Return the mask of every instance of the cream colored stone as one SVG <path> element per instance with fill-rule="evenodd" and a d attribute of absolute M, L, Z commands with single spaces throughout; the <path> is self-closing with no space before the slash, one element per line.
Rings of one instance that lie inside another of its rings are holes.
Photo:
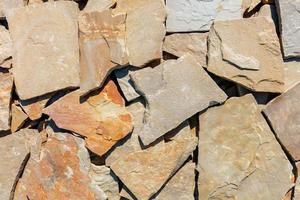
<path fill-rule="evenodd" d="M 103 11 L 108 9 L 113 6 L 116 2 L 116 0 L 88 0 L 88 1 L 83 11 L 85 12 L 98 11 Z"/>
<path fill-rule="evenodd" d="M 1 0 L 0 3 L 0 18 L 4 18 L 8 15 L 9 15 L 12 10 L 16 8 L 23 7 L 24 5 L 24 4 L 23 0 Z"/>
<path fill-rule="evenodd" d="M 294 60 L 292 61 L 288 61 L 284 62 L 284 75 L 285 83 L 284 88 L 285 86 L 285 91 L 291 88 L 296 85 L 296 84 L 300 82 L 300 60 Z"/>
<path fill-rule="evenodd" d="M 12 92 L 13 84 L 13 78 L 11 74 L 9 73 L 0 73 L 0 131 L 7 130 L 11 129 L 10 128 L 10 105 Z"/>
<path fill-rule="evenodd" d="M 9 32 L 4 26 L 0 26 L 0 65 L 2 66 L 3 63 L 9 59 L 12 55 L 12 43 Z"/>

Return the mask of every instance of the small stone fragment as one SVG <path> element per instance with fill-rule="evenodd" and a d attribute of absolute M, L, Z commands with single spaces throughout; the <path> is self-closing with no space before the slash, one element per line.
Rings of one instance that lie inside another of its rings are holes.
<path fill-rule="evenodd" d="M 300 44 L 299 40 L 300 36 L 300 14 L 299 10 L 300 8 L 300 0 L 276 0 L 276 6 L 279 18 L 280 25 L 281 39 L 285 58 L 292 57 L 299 57 L 300 55 Z"/>
<path fill-rule="evenodd" d="M 85 12 L 100 11 L 98 12 L 106 10 L 113 6 L 116 2 L 116 0 L 88 0 L 88 1 L 83 11 Z"/>
<path fill-rule="evenodd" d="M 12 43 L 9 32 L 4 26 L 0 26 L 0 62 L 1 68 L 5 61 L 6 61 L 11 57 L 13 52 L 12 51 Z"/>
<path fill-rule="evenodd" d="M 10 128 L 10 105 L 12 92 L 13 82 L 13 78 L 11 74 L 9 73 L 1 73 L 0 71 L 0 131 L 9 130 Z"/>
<path fill-rule="evenodd" d="M 284 62 L 284 68 L 285 86 L 285 91 L 291 88 L 296 85 L 296 84 L 300 82 L 300 61 L 295 60 L 293 61 L 288 61 Z"/>
<path fill-rule="evenodd" d="M 210 106 L 220 103 L 226 100 L 227 96 L 209 76 L 192 55 L 187 54 L 176 60 L 169 60 L 153 68 L 150 67 L 142 69 L 132 73 L 131 77 L 136 87 L 136 90 L 145 97 L 147 106 L 145 114 L 144 125 L 143 129 L 139 134 L 140 137 L 144 145 L 148 145 L 164 134 L 176 127 L 188 118 Z"/>
<path fill-rule="evenodd" d="M 167 52 L 176 56 L 179 57 L 183 56 L 185 53 L 189 53 L 194 56 L 201 65 L 202 67 L 206 67 L 207 65 L 206 59 L 207 55 L 207 39 L 208 33 L 184 33 L 180 34 L 174 34 L 166 36 L 163 45 L 163 51 Z"/>
<path fill-rule="evenodd" d="M 9 28 L 14 45 L 13 64 L 13 73 L 17 92 L 21 100 L 28 99 L 66 88 L 79 86 L 79 61 L 78 30 L 77 20 L 78 12 L 78 6 L 75 2 L 69 1 L 58 1 L 56 2 L 48 2 L 41 4 L 32 5 L 12 10 L 12 12 L 8 19 Z"/>
<path fill-rule="evenodd" d="M 197 145 L 197 138 L 192 133 L 187 123 L 184 123 L 173 132 L 178 134 L 177 138 L 166 143 L 162 141 L 156 145 L 143 150 L 136 151 L 125 156 L 112 163 L 111 168 L 114 172 L 134 195 L 138 200 L 147 200 L 157 192 L 163 185 L 177 170 L 185 162 Z"/>
<path fill-rule="evenodd" d="M 20 107 L 15 104 L 12 104 L 11 109 L 11 130 L 12 132 L 16 132 L 18 129 L 22 127 L 22 126 L 25 122 L 25 121 L 28 117 L 22 110 Z"/>
<path fill-rule="evenodd" d="M 209 45 L 208 60 L 208 70 L 216 75 L 240 84 L 253 91 L 281 93 L 284 89 L 283 62 L 278 39 L 273 21 L 267 17 L 254 17 L 240 20 L 222 21 L 215 22 L 212 27 L 210 32 L 208 41 Z"/>
<path fill-rule="evenodd" d="M 168 11 L 168 15 L 166 23 L 167 31 L 170 32 L 179 32 L 202 31 L 208 31 L 210 27 L 214 20 L 222 20 L 237 19 L 242 18 L 242 0 L 187 0 L 166 0 L 166 4 Z"/>
<path fill-rule="evenodd" d="M 292 178 L 293 178 L 292 167 L 290 163 L 265 120 L 261 112 L 252 95 L 247 95 L 239 98 L 234 97 L 226 101 L 225 104 L 219 107 L 209 108 L 208 111 L 200 116 L 199 149 L 198 169 L 200 174 L 198 182 L 199 194 L 199 199 L 231 199 L 242 200 L 249 199 L 264 200 L 268 199 L 277 200 L 282 200 L 288 190 L 293 187 Z"/>
<path fill-rule="evenodd" d="M 98 90 L 91 94 L 91 96 L 86 99 L 80 99 L 80 92 L 77 90 L 66 95 L 44 109 L 44 113 L 48 115 L 54 120 L 58 127 L 72 131 L 85 137 L 86 145 L 89 149 L 100 156 L 106 153 L 115 143 L 123 138 L 130 133 L 133 127 L 130 113 L 126 110 L 124 101 L 119 93 L 117 88 L 113 81 L 109 80 L 102 90 Z"/>
<path fill-rule="evenodd" d="M 300 82 L 297 85 L 287 91 L 271 101 L 263 111 L 267 117 L 273 128 L 275 132 L 277 137 L 285 148 L 295 161 L 300 160 L 300 151 L 299 147 L 300 141 Z"/>

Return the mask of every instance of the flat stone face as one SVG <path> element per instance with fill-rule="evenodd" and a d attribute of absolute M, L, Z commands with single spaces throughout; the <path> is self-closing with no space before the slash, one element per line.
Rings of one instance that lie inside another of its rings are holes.
<path fill-rule="evenodd" d="M 12 56 L 13 50 L 12 43 L 9 32 L 4 26 L 0 26 L 0 63 L 2 64 L 8 59 Z"/>
<path fill-rule="evenodd" d="M 10 129 L 10 104 L 12 92 L 13 82 L 13 78 L 11 74 L 9 73 L 0 73 L 0 131 L 6 130 Z"/>
<path fill-rule="evenodd" d="M 296 84 L 300 82 L 300 60 L 298 61 L 292 61 L 284 62 L 284 73 L 285 83 L 284 88 L 285 86 L 285 91 L 291 88 L 296 85 Z"/>
<path fill-rule="evenodd" d="M 119 93 L 115 84 L 110 80 L 101 91 L 97 90 L 88 98 L 83 101 L 80 101 L 80 92 L 77 90 L 68 94 L 44 109 L 44 113 L 50 116 L 54 121 L 58 127 L 72 131 L 73 131 L 85 137 L 86 145 L 90 150 L 99 155 L 102 155 L 108 151 L 117 141 L 125 137 L 132 129 L 132 121 L 130 113 L 126 110 L 124 101 Z"/>
<path fill-rule="evenodd" d="M 227 96 L 209 76 L 192 55 L 187 54 L 176 60 L 169 60 L 156 67 L 152 68 L 149 67 L 132 73 L 131 77 L 136 87 L 136 90 L 144 96 L 148 105 L 146 111 L 143 130 L 139 134 L 140 137 L 144 145 L 148 145 L 164 134 L 178 126 L 182 122 L 196 113 L 201 111 L 210 106 L 225 101 Z"/>
<path fill-rule="evenodd" d="M 271 18 L 265 17 L 254 17 L 240 20 L 222 21 L 215 22 L 210 31 L 208 43 L 209 43 L 208 62 L 208 71 L 226 79 L 233 81 L 242 85 L 253 91 L 264 92 L 274 92 L 281 93 L 284 89 L 283 62 L 279 43 L 274 24 Z"/>
<path fill-rule="evenodd" d="M 13 72 L 17 93 L 21 99 L 28 99 L 58 90 L 66 88 L 79 86 L 79 61 L 78 30 L 77 20 L 78 12 L 78 6 L 75 2 L 67 1 L 58 1 L 28 6 L 16 9 L 9 15 L 8 20 L 11 36 L 14 44 L 13 65 Z"/>
<path fill-rule="evenodd" d="M 281 200 L 292 186 L 292 177 L 293 179 L 292 167 L 263 116 L 252 95 L 248 95 L 241 97 L 228 99 L 225 104 L 219 107 L 210 108 L 208 111 L 200 116 L 199 149 L 198 169 L 200 174 L 198 182 L 199 194 L 199 199 L 233 199 L 240 200 L 251 199 L 264 200 L 268 199 Z"/>
<path fill-rule="evenodd" d="M 127 13 L 126 24 L 126 45 L 128 56 L 129 64 L 139 67 L 144 65 L 148 63 L 153 60 L 160 59 L 162 56 L 162 43 L 166 33 L 164 24 L 166 16 L 166 12 L 165 5 L 163 0 L 118 0 L 117 5 L 116 12 L 123 12 Z"/>
<path fill-rule="evenodd" d="M 27 164 L 21 179 L 18 182 L 14 197 L 15 200 L 28 198 L 31 199 L 79 199 L 94 200 L 95 196 L 91 186 L 91 180 L 88 175 L 90 162 L 88 153 L 84 146 L 84 141 L 69 134 L 58 133 L 50 137 L 43 147 L 41 154 L 41 159 L 39 160 L 30 159 Z"/>
<path fill-rule="evenodd" d="M 294 199 L 297 200 L 300 198 L 300 182 L 299 175 L 298 178 L 297 178 L 295 187 L 294 192 Z M 300 162 L 296 162 L 295 164 L 297 169 L 298 174 L 299 174 L 300 170 Z"/>
<path fill-rule="evenodd" d="M 24 1 L 22 0 L 1 0 L 0 3 L 0 18 L 4 18 L 8 15 L 10 14 L 11 10 L 19 7 L 23 7 L 24 5 Z"/>
<path fill-rule="evenodd" d="M 195 148 L 197 144 L 197 138 L 192 133 L 188 125 L 185 123 L 173 132 L 177 134 L 177 138 L 168 142 L 164 142 L 162 141 L 154 146 L 148 148 L 144 150 L 139 150 L 122 157 L 112 164 L 111 168 L 113 171 L 133 194 L 138 200 L 147 200 L 157 192 L 162 186 L 176 171 L 186 160 Z"/>
<path fill-rule="evenodd" d="M 300 138 L 300 83 L 295 86 L 273 100 L 271 101 L 263 111 L 269 120 L 278 138 L 289 153 L 293 158 L 295 160 L 300 160 L 300 152 L 299 148 Z"/>
<path fill-rule="evenodd" d="M 177 199 L 186 200 L 190 200 L 194 199 L 195 179 L 195 164 L 191 162 L 188 162 L 178 171 L 164 187 L 162 190 L 155 199 L 156 200 L 172 200 Z"/>
<path fill-rule="evenodd" d="M 15 104 L 12 104 L 11 107 L 11 130 L 12 132 L 16 132 L 25 122 L 25 121 L 28 117 L 22 110 L 20 107 Z"/>
<path fill-rule="evenodd" d="M 0 138 L 0 152 L 1 156 L 0 169 L 0 200 L 10 200 L 13 196 L 13 191 L 16 183 L 24 167 L 29 156 L 29 151 L 26 147 L 25 141 L 20 135 L 16 134 L 11 134 Z"/>
<path fill-rule="evenodd" d="M 300 15 L 299 11 L 300 5 L 300 0 L 276 0 L 276 7 L 278 11 L 278 14 L 280 23 L 281 39 L 283 47 L 284 55 L 286 58 L 289 57 L 299 57 L 300 55 L 300 42 L 299 44 L 300 33 L 299 28 L 300 30 Z"/>
<path fill-rule="evenodd" d="M 103 11 L 108 9 L 114 5 L 116 1 L 117 0 L 89 0 L 84 8 L 83 12 L 99 11 Z"/>
<path fill-rule="evenodd" d="M 168 15 L 166 23 L 167 31 L 170 32 L 178 32 L 201 31 L 208 31 L 211 25 L 214 20 L 222 20 L 237 19 L 242 18 L 242 0 L 233 0 L 235 1 L 227 0 L 209 0 L 211 1 L 203 0 L 166 0 L 166 4 L 168 12 Z"/>
<path fill-rule="evenodd" d="M 207 50 L 207 39 L 208 33 L 184 33 L 180 34 L 174 34 L 166 36 L 163 45 L 163 51 L 167 52 L 176 56 L 179 57 L 183 56 L 185 53 L 189 53 L 194 56 L 201 65 L 202 67 L 206 67 L 207 66 L 206 62 Z"/>

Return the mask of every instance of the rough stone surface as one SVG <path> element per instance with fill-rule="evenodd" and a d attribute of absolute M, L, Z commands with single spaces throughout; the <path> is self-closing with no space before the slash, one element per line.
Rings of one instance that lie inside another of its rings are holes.
<path fill-rule="evenodd" d="M 209 36 L 208 69 L 212 73 L 240 84 L 253 91 L 266 92 L 274 92 L 281 93 L 284 89 L 283 62 L 278 39 L 273 21 L 267 17 L 255 17 L 241 20 L 221 21 L 215 22 L 211 29 Z"/>
<path fill-rule="evenodd" d="M 300 0 L 276 0 L 276 6 L 279 17 L 280 25 L 281 39 L 283 47 L 284 55 L 286 58 L 289 57 L 299 57 L 300 55 L 300 44 L 299 40 L 300 36 Z"/>
<path fill-rule="evenodd" d="M 17 185 L 14 198 L 15 200 L 24 199 L 82 199 L 91 200 L 96 199 L 94 192 L 91 187 L 91 180 L 88 175 L 90 166 L 90 162 L 88 153 L 84 146 L 84 141 L 69 134 L 58 133 L 49 138 L 43 147 L 40 160 L 29 159 L 23 174 Z"/>
<path fill-rule="evenodd" d="M 285 86 L 285 91 L 291 88 L 296 85 L 296 84 L 300 82 L 300 60 L 298 61 L 294 60 L 296 61 L 290 61 L 284 62 L 284 68 Z"/>
<path fill-rule="evenodd" d="M 11 74 L 9 73 L 1 73 L 0 71 L 0 131 L 6 130 L 10 129 L 10 104 L 12 91 L 13 83 L 13 79 Z"/>
<path fill-rule="evenodd" d="M 194 56 L 201 65 L 202 67 L 206 67 L 207 65 L 206 59 L 207 53 L 207 41 L 208 33 L 183 33 L 179 34 L 174 34 L 166 36 L 163 45 L 163 51 L 167 52 L 176 56 L 179 57 L 183 56 L 185 53 L 189 53 Z"/>
<path fill-rule="evenodd" d="M 167 31 L 170 32 L 178 32 L 201 31 L 208 31 L 211 25 L 214 20 L 222 20 L 237 19 L 242 18 L 242 0 L 209 0 L 211 1 L 203 0 L 166 0 L 166 4 L 168 12 L 168 15 L 166 23 Z"/>
<path fill-rule="evenodd" d="M 115 84 L 110 80 L 101 91 L 97 90 L 86 99 L 80 99 L 80 92 L 77 90 L 63 97 L 44 109 L 44 113 L 50 116 L 54 120 L 58 127 L 72 131 L 85 137 L 86 145 L 90 150 L 99 155 L 103 155 L 105 153 L 119 140 L 125 137 L 132 129 L 132 121 L 130 113 L 126 110 L 124 101 L 119 93 Z"/>
<path fill-rule="evenodd" d="M 21 136 L 17 134 L 11 134 L 0 138 L 0 149 L 1 155 L 0 170 L 0 200 L 8 200 L 12 199 L 14 191 L 15 185 L 27 161 L 29 155 L 29 151 L 26 146 L 25 142 Z"/>
<path fill-rule="evenodd" d="M 17 92 L 20 98 L 24 100 L 69 87 L 75 87 L 79 86 L 79 61 L 78 30 L 77 20 L 78 12 L 78 7 L 75 2 L 67 1 L 59 1 L 27 6 L 22 8 L 14 9 L 8 19 L 9 26 L 12 39 L 14 45 L 13 62 L 13 73 Z"/>
<path fill-rule="evenodd" d="M 128 67 L 127 68 L 123 68 L 121 69 L 115 70 L 115 74 L 117 78 L 118 83 L 121 89 L 123 94 L 125 97 L 127 101 L 131 101 L 139 97 L 141 95 L 137 93 L 135 89 L 132 81 L 130 77 L 131 72 L 133 72 L 132 68 Z"/>
<path fill-rule="evenodd" d="M 118 0 L 117 5 L 116 12 L 123 12 L 127 13 L 126 24 L 126 45 L 129 63 L 134 66 L 140 67 L 148 63 L 153 60 L 160 59 L 162 56 L 162 43 L 166 33 L 164 23 L 166 16 L 166 12 L 165 5 L 163 0 Z"/>
<path fill-rule="evenodd" d="M 131 77 L 136 87 L 136 90 L 145 97 L 147 105 L 143 129 L 139 134 L 140 137 L 144 145 L 147 145 L 154 141 L 158 138 L 176 127 L 188 118 L 212 105 L 225 101 L 227 96 L 208 75 L 192 55 L 187 54 L 181 57 L 177 60 L 169 60 L 154 68 L 146 68 L 132 73 Z"/>
<path fill-rule="evenodd" d="M 299 176 L 300 168 L 300 162 L 296 162 L 296 164 L 295 164 L 297 169 L 298 177 L 296 181 L 296 183 L 294 191 L 294 200 L 299 200 L 300 198 L 300 180 Z"/>
<path fill-rule="evenodd" d="M 263 111 L 267 117 L 271 124 L 279 140 L 289 153 L 295 160 L 300 160 L 300 152 L 299 148 L 300 138 L 300 83 L 295 86 L 283 94 L 272 100 Z"/>
<path fill-rule="evenodd" d="M 18 129 L 22 127 L 22 126 L 25 122 L 25 121 L 28 117 L 22 110 L 20 107 L 15 104 L 12 104 L 11 107 L 11 130 L 12 132 L 16 132 Z"/>
<path fill-rule="evenodd" d="M 177 134 L 175 139 L 165 143 L 162 141 L 154 146 L 146 149 L 133 152 L 119 159 L 111 165 L 111 168 L 114 172 L 138 200 L 147 200 L 157 192 L 162 186 L 176 171 L 186 160 L 195 148 L 197 144 L 197 138 L 192 133 L 187 123 L 183 124 L 173 132 Z"/>
<path fill-rule="evenodd" d="M 13 50 L 11 38 L 9 32 L 4 26 L 0 26 L 0 65 L 1 65 L 7 60 L 11 57 L 13 52 L 11 51 Z"/>
<path fill-rule="evenodd" d="M 248 200 L 252 199 L 263 200 L 267 199 L 280 200 L 284 197 L 286 193 L 293 185 L 292 181 L 293 175 L 291 165 L 265 120 L 252 95 L 247 95 L 242 97 L 234 98 L 229 99 L 223 106 L 211 108 L 205 113 L 200 116 L 199 149 L 198 169 L 200 174 L 198 182 L 199 194 L 199 199 L 225 199 Z"/>
<path fill-rule="evenodd" d="M 24 4 L 23 0 L 1 0 L 0 3 L 0 18 L 4 18 L 8 15 L 10 14 L 11 10 L 16 8 L 23 7 L 24 5 Z"/>
<path fill-rule="evenodd" d="M 85 12 L 98 11 L 103 11 L 108 9 L 113 6 L 116 2 L 116 0 L 88 0 L 88 1 L 83 11 Z"/>

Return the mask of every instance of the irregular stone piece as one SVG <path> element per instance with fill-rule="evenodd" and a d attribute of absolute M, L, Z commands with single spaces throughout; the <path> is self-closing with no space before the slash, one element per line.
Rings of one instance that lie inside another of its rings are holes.
<path fill-rule="evenodd" d="M 1 73 L 0 71 L 0 131 L 6 130 L 10 129 L 10 106 L 11 96 L 13 84 L 13 78 L 11 74 L 9 73 Z"/>
<path fill-rule="evenodd" d="M 209 36 L 208 69 L 211 72 L 219 76 L 240 84 L 253 91 L 266 92 L 275 92 L 279 93 L 283 91 L 284 87 L 283 66 L 283 62 L 280 49 L 280 46 L 273 21 L 268 17 L 255 17 L 240 20 L 222 21 L 215 22 L 211 29 Z"/>
<path fill-rule="evenodd" d="M 180 34 L 174 34 L 166 36 L 163 45 L 163 51 L 167 52 L 176 56 L 179 57 L 183 56 L 185 53 L 189 53 L 194 56 L 201 65 L 202 67 L 206 67 L 207 66 L 206 62 L 207 50 L 207 39 L 208 33 L 184 33 Z"/>
<path fill-rule="evenodd" d="M 129 67 L 126 68 L 122 68 L 122 69 L 115 70 L 115 74 L 117 78 L 118 83 L 127 101 L 131 101 L 139 97 L 141 95 L 137 93 L 135 89 L 132 81 L 130 77 L 131 72 L 134 71 Z"/>
<path fill-rule="evenodd" d="M 16 8 L 23 7 L 24 5 L 24 4 L 23 0 L 1 0 L 0 3 L 0 18 L 4 18 L 11 13 L 11 10 Z"/>
<path fill-rule="evenodd" d="M 148 199 L 156 193 L 162 186 L 177 170 L 186 160 L 195 148 L 197 144 L 197 138 L 192 133 L 187 123 L 185 123 L 174 131 L 178 136 L 177 138 L 166 143 L 162 141 L 156 145 L 143 150 L 136 151 L 125 156 L 112 163 L 111 168 L 114 172 L 134 195 L 137 199 L 142 200 Z"/>
<path fill-rule="evenodd" d="M 247 95 L 239 98 L 234 97 L 226 101 L 223 106 L 211 108 L 205 113 L 200 116 L 199 149 L 198 169 L 200 174 L 198 182 L 199 194 L 199 199 L 229 199 L 244 200 L 251 199 L 264 200 L 268 199 L 277 200 L 282 200 L 288 190 L 293 186 L 292 179 L 293 178 L 292 167 L 290 163 L 261 113 L 261 112 L 252 95 Z"/>
<path fill-rule="evenodd" d="M 289 57 L 299 57 L 300 55 L 300 44 L 299 40 L 300 36 L 300 11 L 299 13 L 300 5 L 300 0 L 276 0 L 276 6 L 279 18 L 280 25 L 281 39 L 284 53 L 284 57 L 288 58 Z"/>
<path fill-rule="evenodd" d="M 48 2 L 41 4 L 33 5 L 22 8 L 14 9 L 8 19 L 9 27 L 15 50 L 13 56 L 13 60 L 14 64 L 13 71 L 17 93 L 22 100 L 31 98 L 62 89 L 66 88 L 79 86 L 79 58 L 78 35 L 78 27 L 77 23 L 78 7 L 76 3 L 71 1 L 59 1 L 55 2 Z"/>
<path fill-rule="evenodd" d="M 300 82 L 297 85 L 287 91 L 283 94 L 272 100 L 263 111 L 267 117 L 271 124 L 278 138 L 282 144 L 293 158 L 295 160 L 300 160 L 300 152 L 299 148 L 300 140 Z"/>
<path fill-rule="evenodd" d="M 101 197 L 100 199 L 116 200 L 120 200 L 118 182 L 116 178 L 111 172 L 111 171 L 108 167 L 102 166 L 96 166 L 98 165 L 91 164 L 91 170 L 90 174 L 92 181 L 92 187 L 97 187 L 97 190 L 100 191 L 99 196 Z"/>
<path fill-rule="evenodd" d="M 108 9 L 113 6 L 116 2 L 116 0 L 89 0 L 84 8 L 83 12 L 99 11 L 103 11 Z"/>
<path fill-rule="evenodd" d="M 117 87 L 110 79 L 101 91 L 95 91 L 91 96 L 86 99 L 80 99 L 80 93 L 78 90 L 70 93 L 63 97 L 44 109 L 44 113 L 48 115 L 54 120 L 58 127 L 72 131 L 85 137 L 86 145 L 90 150 L 99 155 L 103 155 L 119 140 L 125 137 L 132 129 L 132 122 L 130 113 L 126 110 L 124 101 L 119 93 Z"/>
<path fill-rule="evenodd" d="M 3 68 L 10 69 L 12 66 L 12 59 L 10 58 L 6 60 L 0 65 L 0 69 Z"/>
<path fill-rule="evenodd" d="M 2 66 L 3 63 L 12 56 L 12 43 L 9 32 L 4 26 L 0 26 L 0 65 Z"/>
<path fill-rule="evenodd" d="M 22 126 L 25 122 L 25 121 L 28 117 L 22 110 L 20 107 L 15 104 L 12 104 L 11 109 L 11 130 L 12 132 L 16 132 L 18 129 L 22 127 Z"/>
<path fill-rule="evenodd" d="M 284 83 L 285 91 L 291 88 L 296 85 L 296 84 L 300 82 L 300 62 L 296 60 L 292 61 L 288 61 L 284 62 Z"/>
<path fill-rule="evenodd" d="M 208 31 L 211 25 L 214 20 L 222 20 L 237 19 L 242 18 L 242 0 L 209 0 L 211 1 L 203 0 L 166 0 L 166 4 L 168 11 L 168 15 L 166 23 L 167 31 L 170 32 L 178 32 L 201 31 Z"/>
<path fill-rule="evenodd" d="M 96 199 L 94 192 L 91 187 L 91 180 L 89 176 L 90 161 L 88 153 L 84 146 L 84 141 L 69 134 L 58 133 L 49 138 L 43 147 L 40 160 L 30 159 L 26 167 L 22 176 L 17 185 L 14 197 L 15 200 L 24 199 L 81 199 L 92 200 Z"/>
<path fill-rule="evenodd" d="M 185 200 L 190 200 L 194 199 L 195 179 L 195 164 L 191 162 L 188 162 L 176 173 L 164 187 L 162 190 L 155 199 L 156 200 L 172 200 L 176 199 Z"/>
<path fill-rule="evenodd" d="M 300 168 L 300 162 L 296 162 L 295 164 L 297 169 L 298 178 L 297 178 L 295 187 L 294 192 L 294 200 L 299 200 L 300 198 L 300 180 L 299 176 Z"/>
<path fill-rule="evenodd" d="M 28 159 L 29 155 L 29 151 L 26 146 L 25 140 L 18 134 L 11 134 L 0 138 L 0 149 L 1 155 L 0 170 L 0 200 L 8 200 L 12 199 L 13 195 L 14 195 L 15 185 Z"/>
<path fill-rule="evenodd" d="M 260 0 L 243 0 L 243 8 L 247 13 L 251 12 L 261 4 L 263 2 Z"/>
<path fill-rule="evenodd" d="M 117 3 L 116 13 L 123 12 L 127 13 L 126 24 L 126 45 L 129 63 L 134 66 L 140 67 L 154 60 L 162 58 L 162 43 L 166 32 L 165 29 L 164 23 L 166 16 L 166 12 L 165 5 L 163 0 L 118 0 Z"/>
<path fill-rule="evenodd" d="M 176 60 L 169 60 L 154 68 L 145 68 L 132 73 L 131 77 L 136 87 L 136 90 L 145 97 L 147 106 L 144 122 L 143 130 L 139 134 L 139 135 L 144 145 L 148 145 L 164 134 L 178 126 L 182 122 L 196 113 L 201 111 L 212 105 L 220 103 L 226 100 L 226 95 L 209 76 L 192 55 L 187 54 Z"/>
<path fill-rule="evenodd" d="M 97 11 L 81 13 L 79 19 L 80 37 L 81 67 L 81 71 L 80 90 L 84 93 L 86 93 L 102 86 L 106 78 L 111 72 L 114 69 L 120 65 L 124 65 L 128 63 L 125 45 L 125 23 L 126 15 L 125 13 L 113 14 L 111 10 L 106 10 L 101 12 Z"/>

